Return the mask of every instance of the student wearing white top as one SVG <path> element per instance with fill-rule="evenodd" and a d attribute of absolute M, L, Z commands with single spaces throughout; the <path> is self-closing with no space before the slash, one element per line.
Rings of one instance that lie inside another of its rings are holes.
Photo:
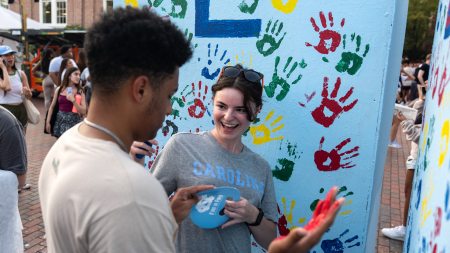
<path fill-rule="evenodd" d="M 27 78 L 24 72 L 16 68 L 15 63 L 15 57 L 16 51 L 12 50 L 9 46 L 4 45 L 0 47 L 0 104 L 7 109 L 18 119 L 25 131 L 26 131 L 27 121 L 27 115 L 22 96 L 27 98 L 31 98 L 32 94 L 28 84 Z"/>
<path fill-rule="evenodd" d="M 58 84 L 58 76 L 60 69 L 61 63 L 64 58 L 73 58 L 73 54 L 72 49 L 70 45 L 65 45 L 60 48 L 60 55 L 52 59 L 49 66 L 49 75 L 52 79 L 55 84 Z M 74 61 L 73 62 L 74 67 L 78 67 Z"/>

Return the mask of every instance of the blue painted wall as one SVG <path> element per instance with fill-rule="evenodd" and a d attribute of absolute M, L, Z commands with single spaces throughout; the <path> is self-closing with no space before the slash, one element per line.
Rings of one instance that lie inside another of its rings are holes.
<path fill-rule="evenodd" d="M 193 59 L 181 69 L 179 91 L 173 102 L 174 115 L 169 116 L 158 139 L 162 147 L 171 134 L 178 131 L 201 131 L 212 129 L 210 88 L 214 83 L 222 66 L 239 63 L 264 73 L 265 103 L 258 122 L 253 124 L 245 138 L 245 144 L 266 158 L 273 168 L 280 212 L 279 231 L 285 233 L 294 227 L 303 226 L 311 216 L 315 201 L 323 197 L 328 189 L 335 184 L 341 188 L 340 196 L 346 196 L 347 200 L 334 226 L 324 235 L 323 240 L 313 251 L 320 252 L 372 252 L 374 248 L 383 168 L 400 64 L 406 18 L 407 1 L 369 0 L 326 1 L 322 0 L 287 1 L 235 0 L 156 1 L 116 0 L 113 5 L 149 6 L 162 15 L 168 15 L 190 39 L 195 50 Z"/>

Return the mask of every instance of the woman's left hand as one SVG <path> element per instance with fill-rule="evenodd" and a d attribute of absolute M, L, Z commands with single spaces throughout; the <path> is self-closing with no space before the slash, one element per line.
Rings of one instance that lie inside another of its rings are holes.
<path fill-rule="evenodd" d="M 260 211 L 246 199 L 241 197 L 241 198 L 238 202 L 232 201 L 226 201 L 224 213 L 228 216 L 232 219 L 221 226 L 222 229 L 230 226 L 236 224 L 244 222 L 250 223 L 254 223 Z"/>
<path fill-rule="evenodd" d="M 22 93 L 27 99 L 31 99 L 32 95 L 32 94 L 31 90 L 27 87 L 22 87 Z"/>

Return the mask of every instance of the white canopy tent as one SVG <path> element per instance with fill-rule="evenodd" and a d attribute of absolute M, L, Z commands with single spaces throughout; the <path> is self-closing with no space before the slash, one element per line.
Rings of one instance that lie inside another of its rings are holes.
<path fill-rule="evenodd" d="M 5 8 L 1 7 L 0 8 L 0 31 L 19 30 L 22 28 L 21 17 L 19 14 Z M 27 29 L 30 30 L 37 30 L 52 29 L 54 28 L 50 25 L 41 23 L 36 21 L 29 18 L 27 18 Z"/>

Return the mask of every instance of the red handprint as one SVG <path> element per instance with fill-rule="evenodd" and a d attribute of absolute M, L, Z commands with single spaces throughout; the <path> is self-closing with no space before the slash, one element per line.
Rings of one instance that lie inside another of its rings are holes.
<path fill-rule="evenodd" d="M 351 110 L 355 106 L 358 101 L 358 98 L 346 106 L 342 106 L 353 93 L 353 87 L 350 88 L 345 95 L 339 98 L 339 103 L 336 99 L 341 83 L 341 79 L 338 77 L 333 90 L 331 94 L 330 98 L 328 98 L 328 77 L 324 77 L 324 81 L 323 85 L 322 96 L 323 98 L 320 106 L 313 110 L 311 114 L 315 121 L 325 127 L 329 127 L 335 120 L 338 117 L 344 112 Z M 333 113 L 329 117 L 325 113 L 325 109 L 327 109 Z"/>
<path fill-rule="evenodd" d="M 288 227 L 287 220 L 285 216 L 281 211 L 277 203 L 277 209 L 279 217 L 278 222 L 278 228 L 280 235 L 284 236 L 285 235 L 289 234 L 290 230 Z"/>
<path fill-rule="evenodd" d="M 321 23 L 323 29 L 322 30 L 318 27 L 314 18 L 312 16 L 310 19 L 312 25 L 315 31 L 319 33 L 320 42 L 314 47 L 316 51 L 322 54 L 327 54 L 330 52 L 334 52 L 340 44 L 341 40 L 341 35 L 337 32 L 333 30 L 327 29 L 327 25 L 326 18 L 322 10 L 319 14 Z M 330 24 L 331 29 L 334 25 L 334 21 L 333 14 L 329 11 L 328 17 Z M 343 27 L 345 23 L 345 19 L 343 18 L 340 23 L 340 26 Z M 307 42 L 305 43 L 308 47 L 313 46 Z"/>
<path fill-rule="evenodd" d="M 329 152 L 322 150 L 322 146 L 324 142 L 325 138 L 321 137 L 320 143 L 319 150 L 316 151 L 314 155 L 314 160 L 318 170 L 323 171 L 333 171 L 337 170 L 341 168 L 351 168 L 355 166 L 354 164 L 351 164 L 351 161 L 345 163 L 341 163 L 341 159 L 344 160 L 348 160 L 359 155 L 358 151 L 360 146 L 356 146 L 353 148 L 344 152 L 339 153 L 340 150 L 352 140 L 349 137 L 340 143 L 333 149 Z"/>
<path fill-rule="evenodd" d="M 159 150 L 160 146 L 158 145 L 156 145 L 155 149 L 154 147 L 155 151 L 150 158 L 150 159 L 147 165 L 150 170 L 156 158 L 159 153 Z"/>
<path fill-rule="evenodd" d="M 188 112 L 190 116 L 190 117 L 197 118 L 202 118 L 207 111 L 207 107 L 204 102 L 206 98 L 206 95 L 208 91 L 208 86 L 206 85 L 204 86 L 204 90 L 202 90 L 202 83 L 200 80 L 198 83 L 198 90 L 197 97 L 191 102 L 187 104 L 191 104 L 188 108 Z M 192 93 L 195 97 L 196 93 L 196 89 L 194 83 L 192 83 Z M 182 97 L 183 101 L 185 101 L 185 97 Z"/>
<path fill-rule="evenodd" d="M 438 105 L 439 107 L 442 101 L 445 89 L 448 84 L 450 80 L 447 75 L 447 67 L 445 67 L 441 78 L 440 79 L 440 80 L 437 77 L 439 69 L 439 68 L 436 69 L 435 78 L 435 85 L 433 86 L 432 97 L 433 99 L 434 97 L 436 90 L 438 90 Z M 437 83 L 438 81 L 439 80 L 439 84 Z"/>

